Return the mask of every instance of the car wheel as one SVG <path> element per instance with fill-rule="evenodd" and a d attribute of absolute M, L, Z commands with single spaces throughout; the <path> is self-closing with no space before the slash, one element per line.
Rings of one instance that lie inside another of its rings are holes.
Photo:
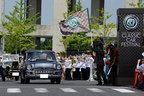
<path fill-rule="evenodd" d="M 55 79 L 51 79 L 51 84 L 54 84 L 55 83 Z"/>
<path fill-rule="evenodd" d="M 16 76 L 15 79 L 15 81 L 18 81 L 19 80 L 19 76 Z"/>
<path fill-rule="evenodd" d="M 56 79 L 56 84 L 60 84 L 61 83 L 61 79 Z"/>

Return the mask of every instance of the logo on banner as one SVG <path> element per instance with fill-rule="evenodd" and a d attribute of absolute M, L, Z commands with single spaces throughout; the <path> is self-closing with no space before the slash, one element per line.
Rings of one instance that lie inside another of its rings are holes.
<path fill-rule="evenodd" d="M 129 15 L 125 17 L 123 22 L 124 26 L 127 30 L 135 30 L 138 26 L 139 22 L 139 18 L 137 16 L 133 15 Z"/>
<path fill-rule="evenodd" d="M 66 22 L 69 27 L 73 30 L 77 29 L 80 25 L 80 21 L 78 17 L 76 16 L 72 16 L 66 21 L 68 22 Z"/>

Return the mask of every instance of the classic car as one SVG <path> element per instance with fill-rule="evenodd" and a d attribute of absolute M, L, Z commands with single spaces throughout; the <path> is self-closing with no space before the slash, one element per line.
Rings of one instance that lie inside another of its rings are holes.
<path fill-rule="evenodd" d="M 24 62 L 21 66 L 21 82 L 22 84 L 26 83 L 30 83 L 30 80 L 33 79 L 33 80 L 36 79 L 50 79 L 51 83 L 53 83 L 60 84 L 61 82 L 62 72 L 62 68 L 61 66 L 56 60 L 55 52 L 50 50 L 30 50 L 26 51 L 26 57 Z"/>

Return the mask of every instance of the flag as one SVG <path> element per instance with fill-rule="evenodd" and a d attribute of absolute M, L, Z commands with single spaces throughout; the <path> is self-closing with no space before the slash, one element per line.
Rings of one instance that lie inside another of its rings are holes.
<path fill-rule="evenodd" d="M 72 33 L 78 32 L 76 33 L 83 32 L 90 32 L 91 31 L 90 24 L 89 16 L 88 7 L 87 9 L 74 13 L 76 14 L 71 15 L 66 19 L 60 22 L 60 29 L 63 34 Z"/>

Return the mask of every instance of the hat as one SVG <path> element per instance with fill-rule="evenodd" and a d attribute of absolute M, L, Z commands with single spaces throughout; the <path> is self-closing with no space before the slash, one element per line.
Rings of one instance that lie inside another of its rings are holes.
<path fill-rule="evenodd" d="M 144 51 L 142 54 L 143 58 L 144 56 Z"/>

